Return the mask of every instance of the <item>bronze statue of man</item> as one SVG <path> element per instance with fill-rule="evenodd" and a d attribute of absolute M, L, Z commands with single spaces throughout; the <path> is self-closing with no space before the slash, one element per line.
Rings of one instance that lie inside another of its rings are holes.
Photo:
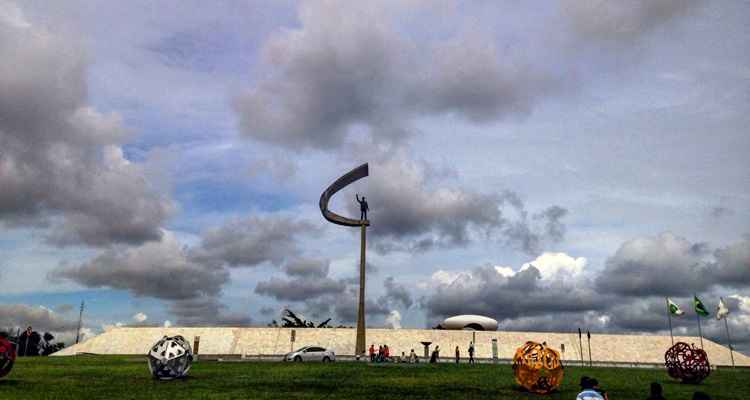
<path fill-rule="evenodd" d="M 361 200 L 359 199 L 358 194 L 355 194 L 356 199 L 360 206 L 361 215 L 360 219 L 363 220 L 367 220 L 367 211 L 369 211 L 369 207 L 365 196 L 363 196 Z"/>

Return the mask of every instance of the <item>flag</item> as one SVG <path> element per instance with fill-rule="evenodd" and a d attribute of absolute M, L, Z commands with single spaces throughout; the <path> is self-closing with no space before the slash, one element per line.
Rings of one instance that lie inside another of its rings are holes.
<path fill-rule="evenodd" d="M 680 309 L 680 307 L 670 299 L 668 297 L 667 300 L 670 313 L 674 315 L 680 316 L 684 314 L 684 311 Z"/>
<path fill-rule="evenodd" d="M 698 315 L 705 316 L 709 316 L 710 314 L 705 307 L 701 301 L 694 294 L 694 305 L 695 311 Z"/>
<path fill-rule="evenodd" d="M 721 320 L 721 319 L 726 317 L 729 313 L 729 309 L 726 306 L 723 301 L 723 298 L 720 298 L 720 301 L 717 307 L 717 312 L 716 316 L 717 320 Z"/>

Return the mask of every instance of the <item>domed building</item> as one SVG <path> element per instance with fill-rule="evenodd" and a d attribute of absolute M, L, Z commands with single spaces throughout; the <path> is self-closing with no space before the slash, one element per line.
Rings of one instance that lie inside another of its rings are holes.
<path fill-rule="evenodd" d="M 488 317 L 476 315 L 460 315 L 447 318 L 437 326 L 438 329 L 455 330 L 464 330 L 487 331 L 496 331 L 498 327 L 498 322 L 494 319 Z"/>

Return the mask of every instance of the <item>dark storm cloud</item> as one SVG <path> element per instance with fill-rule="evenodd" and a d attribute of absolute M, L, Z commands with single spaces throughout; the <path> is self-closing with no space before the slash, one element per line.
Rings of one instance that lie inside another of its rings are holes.
<path fill-rule="evenodd" d="M 330 261 L 310 258 L 298 258 L 292 260 L 282 267 L 287 275 L 291 276 L 311 279 L 318 278 L 322 278 L 328 276 L 330 265 Z"/>
<path fill-rule="evenodd" d="M 255 289 L 255 293 L 272 297 L 280 301 L 302 301 L 328 294 L 342 293 L 346 288 L 346 284 L 342 281 L 329 278 L 303 278 L 283 279 L 274 277 L 266 281 L 262 281 L 257 284 Z"/>
<path fill-rule="evenodd" d="M 54 307 L 54 311 L 57 313 L 64 314 L 72 311 L 75 307 L 71 304 L 60 304 Z"/>
<path fill-rule="evenodd" d="M 614 255 L 607 260 L 605 267 L 596 282 L 601 289 L 624 295 L 657 296 L 683 296 L 708 290 L 716 285 L 732 287 L 750 287 L 750 241 L 743 240 L 726 247 L 718 249 L 714 252 L 714 261 L 707 259 L 707 245 L 703 243 L 692 243 L 685 239 L 668 232 L 655 237 L 641 237 L 623 243 Z"/>
<path fill-rule="evenodd" d="M 400 153 L 395 153 L 374 161 L 371 166 L 372 175 L 368 182 L 368 200 L 370 207 L 370 215 L 378 222 L 371 225 L 373 249 L 381 253 L 396 251 L 409 251 L 416 252 L 439 248 L 464 246 L 475 240 L 492 238 L 530 254 L 538 254 L 543 243 L 562 241 L 565 229 L 561 221 L 567 211 L 559 206 L 552 206 L 533 218 L 529 218 L 523 202 L 516 193 L 509 191 L 483 193 L 463 188 L 439 186 L 432 182 L 440 179 L 431 176 L 435 169 L 410 160 Z M 359 215 L 356 204 L 348 202 L 348 212 L 352 215 Z"/>
<path fill-rule="evenodd" d="M 72 267 L 62 266 L 51 272 L 49 276 L 52 280 L 65 279 L 70 280 L 87 287 L 106 287 L 131 291 L 135 296 L 146 296 L 169 300 L 185 300 L 203 296 L 216 297 L 229 278 L 228 272 L 219 265 L 206 265 L 190 260 L 184 248 L 173 238 L 165 236 L 161 242 L 149 242 L 139 247 L 124 249 L 110 249 L 84 264 Z"/>
<path fill-rule="evenodd" d="M 710 265 L 708 270 L 713 282 L 725 286 L 737 288 L 750 287 L 750 239 L 747 238 L 730 245 L 726 247 L 715 250 L 714 254 L 715 262 Z"/>
<path fill-rule="evenodd" d="M 283 216 L 274 215 L 258 216 L 255 215 L 231 220 L 220 227 L 206 232 L 203 236 L 201 244 L 190 256 L 204 263 L 212 263 L 225 264 L 232 267 L 254 266 L 266 262 L 270 262 L 279 266 L 287 257 L 298 255 L 299 251 L 296 238 L 317 232 L 317 228 L 310 223 Z"/>
<path fill-rule="evenodd" d="M 397 18 L 378 8 L 342 2 L 304 2 L 299 9 L 300 28 L 279 32 L 266 42 L 263 51 L 263 66 L 269 73 L 252 88 L 236 98 L 234 105 L 239 115 L 241 133 L 255 139 L 290 148 L 305 146 L 335 150 L 346 141 L 351 127 L 364 127 L 376 141 L 397 142 L 410 134 L 410 120 L 430 115 L 453 114 L 475 122 L 494 121 L 511 114 L 528 112 L 540 95 L 549 90 L 554 80 L 533 65 L 517 59 L 508 60 L 490 38 L 474 34 L 454 36 L 448 40 L 432 43 L 414 41 L 398 33 Z"/>
<path fill-rule="evenodd" d="M 224 312 L 225 306 L 214 297 L 203 296 L 201 297 L 171 302 L 167 310 L 177 317 L 176 324 L 183 326 L 246 326 L 252 324 L 253 320 L 247 315 L 236 313 L 228 313 Z"/>
<path fill-rule="evenodd" d="M 15 328 L 19 328 L 24 329 L 28 326 L 32 326 L 34 330 L 41 332 L 49 331 L 54 332 L 70 332 L 77 329 L 77 319 L 66 319 L 54 312 L 46 308 L 39 306 L 31 306 L 23 304 L 0 304 L 0 330 Z"/>
<path fill-rule="evenodd" d="M 387 277 L 383 283 L 386 290 L 386 293 L 384 297 L 387 302 L 391 302 L 397 304 L 401 304 L 405 308 L 409 308 L 413 304 L 413 300 L 411 295 L 407 289 L 403 284 L 397 283 L 393 277 Z"/>
<path fill-rule="evenodd" d="M 562 4 L 562 9 L 569 20 L 571 28 L 585 39 L 592 40 L 627 41 L 665 24 L 675 17 L 686 12 L 699 2 L 692 0 L 640 0 L 624 2 L 564 0 Z"/>
<path fill-rule="evenodd" d="M 35 28 L 20 20 L 0 18 L 0 58 L 4 59 L 0 73 L 0 157 L 0 222 L 8 225 L 51 222 L 53 226 L 48 238 L 51 242 L 60 245 L 83 243 L 98 246 L 114 243 L 136 243 L 159 239 L 161 232 L 159 228 L 174 208 L 171 201 L 147 183 L 143 166 L 126 160 L 119 146 L 128 135 L 118 115 L 101 113 L 87 105 L 86 58 L 80 46 L 54 33 Z"/>
<path fill-rule="evenodd" d="M 478 314 L 495 318 L 499 321 L 521 317 L 543 315 L 548 313 L 569 312 L 582 312 L 592 310 L 603 310 L 612 302 L 613 298 L 581 285 L 558 283 L 551 285 L 542 285 L 540 272 L 533 266 L 510 277 L 501 276 L 493 267 L 480 267 L 448 284 L 441 284 L 422 302 L 429 318 L 442 317 L 463 314 Z"/>
<path fill-rule="evenodd" d="M 336 302 L 334 304 L 333 309 L 335 317 L 340 323 L 356 323 L 357 319 L 358 299 L 358 288 L 355 286 L 350 286 L 345 292 L 335 298 Z M 391 308 L 379 301 L 374 301 L 370 299 L 365 299 L 365 305 L 366 315 L 368 324 L 372 324 L 373 321 L 386 316 L 390 313 Z"/>
<path fill-rule="evenodd" d="M 220 324 L 247 324 L 252 321 L 246 316 L 223 313 L 225 306 L 218 301 L 224 285 L 230 281 L 228 267 L 252 267 L 265 263 L 277 264 L 297 252 L 297 238 L 315 231 L 309 224 L 278 215 L 265 215 L 234 219 L 222 226 L 207 232 L 199 244 L 192 248 L 182 246 L 171 233 L 165 233 L 160 241 L 148 242 L 136 247 L 117 247 L 106 250 L 88 262 L 75 266 L 62 265 L 49 273 L 48 278 L 53 281 L 68 280 L 86 287 L 97 287 L 127 290 L 137 296 L 146 296 L 170 301 L 169 310 L 178 317 L 177 322 L 194 325 L 203 323 Z M 327 262 L 296 258 L 294 263 L 289 264 L 296 276 L 305 272 L 315 275 L 328 268 Z"/>
<path fill-rule="evenodd" d="M 687 315 L 673 318 L 672 322 L 676 332 L 694 333 L 695 323 L 691 297 L 696 292 L 713 315 L 704 322 L 704 335 L 719 343 L 727 343 L 721 322 L 713 318 L 719 297 L 723 296 L 730 311 L 730 328 L 735 332 L 737 348 L 744 351 L 750 350 L 750 335 L 746 326 L 750 318 L 750 298 L 732 294 L 734 289 L 750 287 L 750 241 L 744 239 L 713 251 L 704 243 L 693 243 L 667 232 L 654 237 L 641 237 L 625 242 L 608 261 L 604 269 L 593 273 L 586 271 L 567 280 L 560 277 L 542 279 L 537 268 L 532 266 L 509 277 L 499 273 L 492 267 L 481 267 L 455 275 L 451 281 L 440 280 L 427 296 L 420 299 L 420 306 L 425 310 L 429 325 L 433 326 L 445 317 L 461 314 L 479 314 L 496 318 L 504 329 L 564 331 L 572 331 L 578 326 L 601 332 L 663 332 L 667 330 L 665 297 L 668 296 L 680 306 Z"/>
<path fill-rule="evenodd" d="M 545 232 L 548 237 L 559 242 L 565 237 L 566 229 L 565 225 L 561 221 L 562 218 L 567 215 L 568 211 L 560 206 L 552 206 L 535 215 L 533 219 L 545 221 Z"/>

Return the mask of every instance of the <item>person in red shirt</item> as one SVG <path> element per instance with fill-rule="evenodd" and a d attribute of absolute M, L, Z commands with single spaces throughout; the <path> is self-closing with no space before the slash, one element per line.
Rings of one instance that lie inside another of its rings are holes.
<path fill-rule="evenodd" d="M 374 344 L 371 344 L 370 348 L 369 346 L 369 351 L 370 361 L 373 362 L 375 361 L 375 353 Z"/>
<path fill-rule="evenodd" d="M 384 345 L 384 355 L 386 362 L 389 358 L 389 349 L 387 345 Z"/>

